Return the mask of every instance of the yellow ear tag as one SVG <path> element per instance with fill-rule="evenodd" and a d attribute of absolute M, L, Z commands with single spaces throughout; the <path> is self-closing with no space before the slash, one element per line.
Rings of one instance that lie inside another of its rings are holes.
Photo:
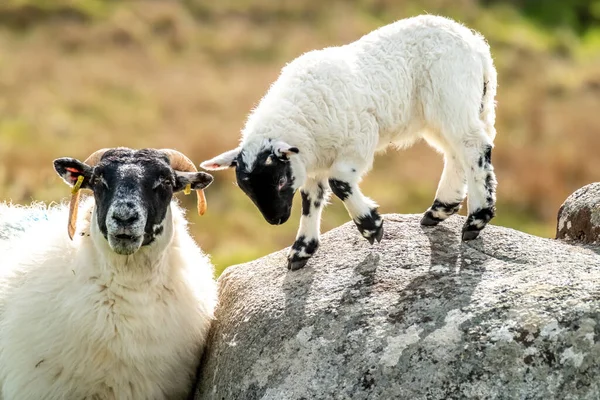
<path fill-rule="evenodd" d="M 84 180 L 84 176 L 82 175 L 80 175 L 77 179 L 77 180 L 71 191 L 72 194 L 76 194 L 79 191 Z"/>
<path fill-rule="evenodd" d="M 185 195 L 189 195 L 191 192 L 191 184 L 188 184 L 184 189 L 184 193 Z"/>

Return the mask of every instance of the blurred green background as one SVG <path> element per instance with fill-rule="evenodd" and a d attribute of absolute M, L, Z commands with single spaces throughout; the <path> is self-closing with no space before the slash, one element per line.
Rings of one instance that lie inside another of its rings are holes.
<path fill-rule="evenodd" d="M 0 4 L 0 199 L 25 204 L 35 200 L 62 202 L 70 191 L 52 170 L 52 159 L 65 155 L 83 159 L 96 148 L 117 146 L 142 147 L 172 147 L 182 151 L 198 163 L 236 145 L 248 111 L 256 105 L 284 64 L 308 50 L 347 43 L 380 26 L 402 18 L 424 13 L 448 15 L 483 33 L 489 41 L 499 74 L 496 147 L 493 158 L 498 178 L 498 216 L 492 223 L 552 238 L 559 205 L 573 190 L 600 178 L 600 0 L 422 0 L 302 0 L 136 1 L 80 0 L 3 0 Z M 292 244 L 298 224 L 299 203 L 290 221 L 282 226 L 269 226 L 235 184 L 232 171 L 216 172 L 216 181 L 207 191 L 209 210 L 204 217 L 195 216 L 192 196 L 181 198 L 188 207 L 193 235 L 212 258 L 219 272 L 226 266 L 255 258 Z M 382 213 L 422 213 L 433 200 L 442 165 L 442 158 L 422 143 L 404 152 L 391 151 L 377 158 L 374 169 L 362 183 L 363 192 L 381 204 Z M 323 232 L 350 220 L 342 205 L 334 199 L 324 213 Z"/>

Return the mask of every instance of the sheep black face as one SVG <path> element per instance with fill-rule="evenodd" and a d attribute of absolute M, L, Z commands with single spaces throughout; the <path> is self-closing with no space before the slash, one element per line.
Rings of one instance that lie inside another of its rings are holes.
<path fill-rule="evenodd" d="M 92 190 L 94 195 L 96 207 L 96 219 L 99 230 L 115 253 L 125 255 L 133 254 L 142 246 L 150 245 L 165 230 L 163 225 L 169 204 L 174 193 L 182 190 L 189 185 L 196 190 L 206 188 L 213 180 L 211 175 L 201 172 L 184 172 L 172 169 L 168 155 L 161 151 L 151 149 L 135 150 L 119 148 L 105 151 L 96 165 L 88 165 L 74 158 L 61 158 L 54 161 L 54 166 L 58 174 L 70 185 L 75 185 L 79 177 L 84 177 L 80 187 Z"/>
<path fill-rule="evenodd" d="M 257 151 L 235 149 L 202 163 L 201 167 L 210 170 L 216 170 L 231 167 L 236 167 L 236 177 L 238 185 L 242 190 L 252 201 L 262 214 L 266 221 L 273 225 L 283 224 L 288 220 L 291 213 L 294 194 L 303 181 L 303 174 L 293 164 L 293 157 L 299 153 L 298 148 L 279 142 L 269 140 Z"/>

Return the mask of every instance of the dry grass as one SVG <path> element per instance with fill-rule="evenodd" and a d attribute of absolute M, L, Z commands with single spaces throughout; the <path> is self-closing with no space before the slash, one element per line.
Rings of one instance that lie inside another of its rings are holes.
<path fill-rule="evenodd" d="M 134 2 L 121 5 L 99 3 L 85 18 L 62 17 L 28 25 L 26 29 L 0 29 L 0 198 L 25 203 L 32 200 L 59 201 L 69 193 L 51 168 L 52 159 L 62 156 L 84 158 L 99 146 L 175 147 L 199 162 L 235 145 L 248 111 L 257 103 L 284 64 L 306 50 L 348 42 L 384 23 L 425 11 L 449 14 L 482 31 L 490 41 L 499 71 L 497 140 L 493 158 L 499 179 L 498 216 L 494 223 L 545 236 L 553 236 L 557 208 L 574 189 L 598 179 L 600 139 L 600 58 L 573 37 L 540 32 L 510 10 L 482 11 L 473 0 L 416 2 L 391 0 L 346 2 L 260 0 L 215 2 L 209 7 L 190 1 L 187 6 L 174 2 Z M 208 191 L 209 213 L 202 218 L 190 214 L 194 235 L 220 268 L 291 245 L 297 226 L 298 206 L 290 222 L 280 227 L 269 226 L 235 185 L 232 172 L 222 172 Z M 364 192 L 378 201 L 383 212 L 422 212 L 433 199 L 442 164 L 441 157 L 422 144 L 402 153 L 390 152 L 378 158 L 374 169 L 363 184 Z M 337 201 L 326 210 L 323 231 L 349 220 Z M 191 206 L 191 198 L 182 199 Z"/>

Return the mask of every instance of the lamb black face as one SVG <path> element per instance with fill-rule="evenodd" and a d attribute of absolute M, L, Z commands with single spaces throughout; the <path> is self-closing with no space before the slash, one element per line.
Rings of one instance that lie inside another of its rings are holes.
<path fill-rule="evenodd" d="M 96 204 L 96 216 L 99 230 L 116 253 L 126 255 L 135 253 L 141 246 L 151 244 L 164 230 L 163 224 L 173 193 L 183 189 L 189 183 L 193 189 L 205 188 L 212 181 L 212 177 L 202 172 L 192 173 L 185 173 L 173 170 L 170 165 L 170 161 L 166 154 L 158 150 L 146 149 L 137 151 L 123 148 L 107 150 L 96 166 L 92 167 L 72 158 L 63 158 L 55 161 L 55 169 L 67 182 L 73 184 L 81 174 L 84 178 L 82 187 L 93 190 Z"/>
<path fill-rule="evenodd" d="M 291 212 L 293 198 L 295 191 L 293 187 L 294 179 L 289 159 L 276 157 L 270 150 L 265 150 L 257 155 L 257 159 L 249 172 L 243 159 L 241 152 L 236 161 L 236 175 L 238 186 L 242 189 L 258 208 L 267 222 L 274 225 L 283 224 L 288 220 Z"/>

